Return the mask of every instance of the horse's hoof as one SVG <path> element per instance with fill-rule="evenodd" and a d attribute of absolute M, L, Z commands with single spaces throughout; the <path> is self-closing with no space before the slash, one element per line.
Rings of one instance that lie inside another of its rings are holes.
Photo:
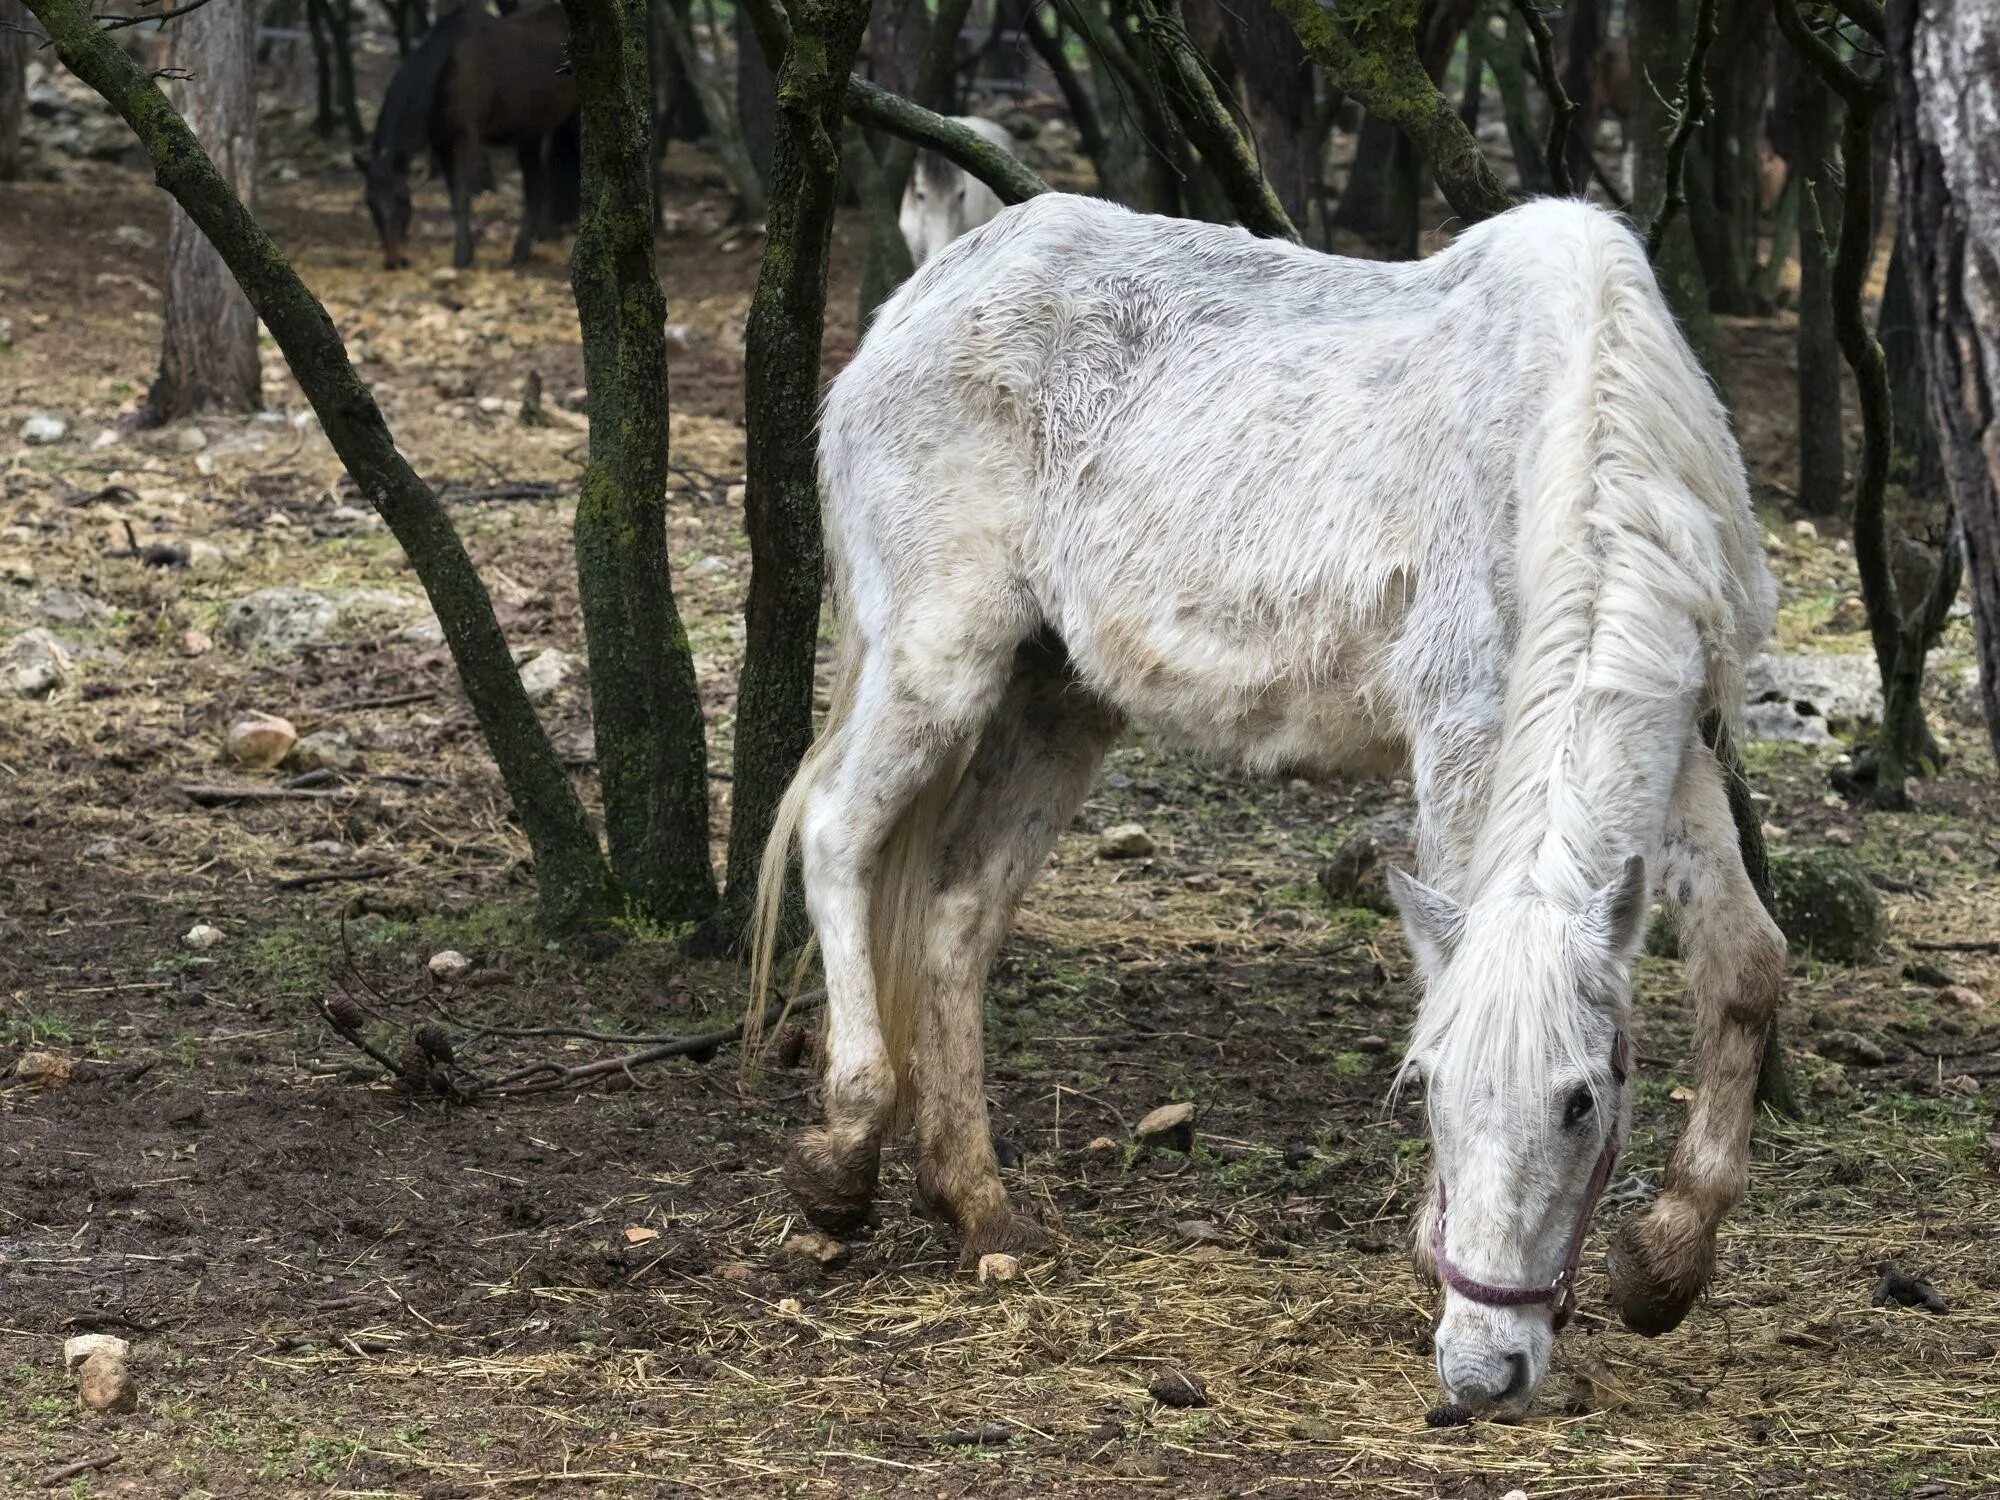
<path fill-rule="evenodd" d="M 1648 1244 L 1651 1216 L 1628 1223 L 1618 1234 L 1607 1258 L 1611 1299 L 1628 1329 L 1644 1337 L 1654 1338 L 1672 1331 L 1681 1323 L 1707 1283 L 1713 1268 L 1713 1242 L 1703 1235 L 1666 1253 Z"/>
<path fill-rule="evenodd" d="M 832 1235 L 851 1234 L 869 1221 L 879 1174 L 879 1144 L 866 1140 L 843 1145 L 823 1129 L 804 1131 L 789 1153 L 782 1172 L 783 1183 L 812 1225 Z"/>
<path fill-rule="evenodd" d="M 1048 1230 L 1039 1221 L 1008 1209 L 998 1216 L 968 1227 L 964 1234 L 960 1264 L 966 1269 L 976 1269 L 985 1256 L 997 1254 L 1020 1256 L 1045 1254 L 1054 1250 L 1055 1242 Z"/>

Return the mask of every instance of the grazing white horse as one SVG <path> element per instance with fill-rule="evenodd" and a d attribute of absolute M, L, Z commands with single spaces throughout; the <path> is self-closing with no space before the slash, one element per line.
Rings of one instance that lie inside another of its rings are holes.
<path fill-rule="evenodd" d="M 988 186 L 945 157 L 933 151 L 923 151 L 916 159 L 900 208 L 899 225 L 915 267 L 920 267 L 949 243 L 991 220 L 1004 206 Z M 1010 133 L 998 123 L 972 115 L 953 119 L 1013 155 L 1016 145 Z"/>
<path fill-rule="evenodd" d="M 967 1258 L 1044 1238 L 1006 1199 L 989 1140 L 982 1076 L 981 987 L 1012 913 L 1128 717 L 1259 770 L 1376 771 L 1408 766 L 1418 795 L 1420 876 L 1394 882 L 1425 988 L 1406 1067 L 1426 1079 L 1435 1173 L 1415 1239 L 1419 1263 L 1445 1281 L 1436 1366 L 1451 1397 L 1483 1411 L 1519 1411 L 1543 1378 L 1589 1218 L 1625 1125 L 1631 966 L 1654 888 L 1676 907 L 1697 1014 L 1698 1092 L 1661 1196 L 1619 1236 L 1610 1291 L 1629 1325 L 1652 1334 L 1676 1325 L 1710 1275 L 1717 1222 L 1744 1190 L 1756 1068 L 1787 956 L 1741 865 L 1722 769 L 1697 725 L 1736 718 L 1743 661 L 1769 630 L 1775 601 L 1729 423 L 1665 308 L 1639 242 L 1616 217 L 1577 202 L 1537 201 L 1470 229 L 1428 261 L 1387 264 L 1342 260 L 1224 227 L 1138 215 L 1094 199 L 1049 195 L 1008 210 L 928 263 L 889 303 L 827 399 L 821 444 L 824 517 L 840 616 L 838 679 L 827 721 L 783 804 L 765 860 L 758 975 L 766 985 L 779 895 L 795 836 L 828 989 L 825 1122 L 797 1142 L 786 1175 L 810 1219 L 838 1233 L 868 1213 L 883 1137 L 897 1114 L 915 1121 L 920 1193 L 957 1226 Z"/>

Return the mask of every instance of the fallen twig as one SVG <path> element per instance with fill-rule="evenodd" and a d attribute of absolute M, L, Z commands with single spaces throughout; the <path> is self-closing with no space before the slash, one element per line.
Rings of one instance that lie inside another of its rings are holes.
<path fill-rule="evenodd" d="M 281 891 L 299 890 L 333 883 L 379 879 L 395 874 L 392 868 L 384 866 L 372 866 L 360 869 L 319 871 L 281 879 L 274 883 L 273 889 Z"/>
<path fill-rule="evenodd" d="M 181 784 L 179 791 L 200 807 L 219 807 L 241 802 L 338 800 L 355 796 L 353 791 L 343 788 L 320 789 L 282 786 L 235 786 L 208 784 Z"/>
<path fill-rule="evenodd" d="M 1911 940 L 1908 945 L 1914 950 L 1940 952 L 1970 952 L 1992 954 L 2000 954 L 2000 940 Z"/>
<path fill-rule="evenodd" d="M 81 1475 L 105 1469 L 119 1461 L 120 1454 L 115 1448 L 100 1455 L 71 1462 L 47 1473 L 38 1480 L 38 1487 L 46 1489 L 51 1489 Z"/>

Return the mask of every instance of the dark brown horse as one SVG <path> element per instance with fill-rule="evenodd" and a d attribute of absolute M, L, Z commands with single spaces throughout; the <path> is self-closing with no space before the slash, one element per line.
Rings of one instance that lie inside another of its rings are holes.
<path fill-rule="evenodd" d="M 513 147 L 522 173 L 524 208 L 511 259 L 516 266 L 529 260 L 532 244 L 562 218 L 574 219 L 577 190 L 577 85 L 566 69 L 566 18 L 555 3 L 494 18 L 478 0 L 467 1 L 439 19 L 401 65 L 386 90 L 370 149 L 354 156 L 365 180 L 365 200 L 381 238 L 385 266 L 392 269 L 409 264 L 405 250 L 411 215 L 409 175 L 413 156 L 427 150 L 448 184 L 455 225 L 453 265 L 472 265 L 471 198 L 493 184 L 488 148 Z"/>

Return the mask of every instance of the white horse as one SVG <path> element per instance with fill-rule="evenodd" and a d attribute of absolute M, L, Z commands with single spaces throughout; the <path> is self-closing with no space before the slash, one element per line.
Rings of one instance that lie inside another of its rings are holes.
<path fill-rule="evenodd" d="M 915 267 L 920 267 L 949 243 L 991 220 L 1004 206 L 987 185 L 939 153 L 923 151 L 916 159 L 899 211 L 899 225 Z M 972 115 L 953 119 L 1013 155 L 1016 145 L 1010 133 L 998 123 Z"/>
<path fill-rule="evenodd" d="M 1656 1334 L 1677 1324 L 1710 1275 L 1717 1222 L 1743 1191 L 1756 1070 L 1787 956 L 1742 867 L 1721 767 L 1696 726 L 1737 715 L 1743 661 L 1769 630 L 1775 597 L 1726 416 L 1679 335 L 1635 236 L 1613 216 L 1576 202 L 1536 201 L 1475 227 L 1426 262 L 1347 261 L 1218 226 L 1145 217 L 1094 199 L 1049 195 L 1011 209 L 930 261 L 890 302 L 827 398 L 821 446 L 824 517 L 839 610 L 838 680 L 827 721 L 783 803 L 765 861 L 757 982 L 767 984 L 779 895 L 795 836 L 829 995 L 824 1124 L 796 1143 L 786 1177 L 810 1219 L 838 1233 L 866 1216 L 892 1118 L 914 1119 L 920 1194 L 958 1227 L 966 1257 L 1041 1243 L 1040 1227 L 1010 1208 L 989 1141 L 982 1073 L 981 984 L 1012 913 L 1128 717 L 1254 768 L 1362 772 L 1408 766 L 1419 798 L 1419 873 L 1394 883 L 1425 988 L 1406 1067 L 1426 1079 L 1435 1173 L 1414 1241 L 1419 1264 L 1445 1281 L 1436 1366 L 1450 1396 L 1479 1410 L 1519 1411 L 1543 1379 L 1590 1214 L 1623 1130 L 1631 967 L 1652 890 L 1676 906 L 1698 1018 L 1698 1092 L 1661 1196 L 1618 1239 L 1610 1289 L 1629 1325 Z"/>

